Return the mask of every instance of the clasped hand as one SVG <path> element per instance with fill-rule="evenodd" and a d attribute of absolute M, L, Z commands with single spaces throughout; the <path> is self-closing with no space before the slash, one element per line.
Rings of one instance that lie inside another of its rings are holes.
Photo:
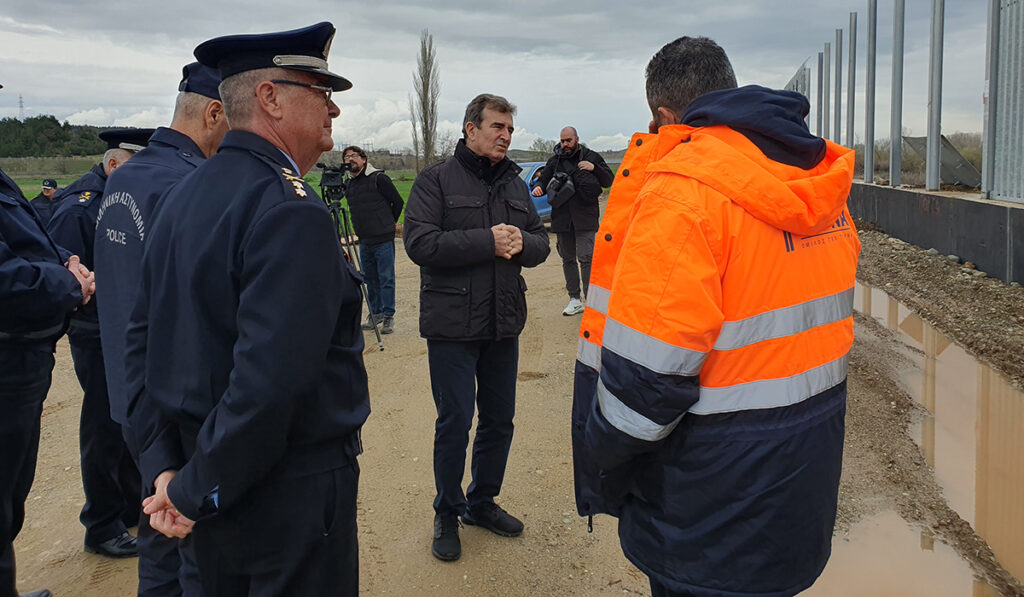
<path fill-rule="evenodd" d="M 95 275 L 85 266 L 80 263 L 80 258 L 76 255 L 72 255 L 65 265 L 71 274 L 72 273 L 81 286 L 81 291 L 83 296 L 82 305 L 87 304 L 95 292 Z"/>
<path fill-rule="evenodd" d="M 508 260 L 523 250 L 523 239 L 521 231 L 518 227 L 505 224 L 498 224 L 491 228 L 494 238 L 495 256 Z"/>
<path fill-rule="evenodd" d="M 184 538 L 191 532 L 195 522 L 178 512 L 167 493 L 167 487 L 176 471 L 168 470 L 160 474 L 154 482 L 155 494 L 145 499 L 142 503 L 144 513 L 150 516 L 150 527 L 170 538 Z"/>

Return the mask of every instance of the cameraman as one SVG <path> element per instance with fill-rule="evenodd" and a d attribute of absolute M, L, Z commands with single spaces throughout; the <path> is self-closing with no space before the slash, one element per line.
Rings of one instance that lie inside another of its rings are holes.
<path fill-rule="evenodd" d="M 580 144 L 576 128 L 567 125 L 561 132 L 559 144 L 555 146 L 554 154 L 547 162 L 532 194 L 539 197 L 549 190 L 548 200 L 551 205 L 551 231 L 556 233 L 556 246 L 563 265 L 563 271 L 570 300 L 562 315 L 570 316 L 582 313 L 584 309 L 579 285 L 582 278 L 584 296 L 588 290 L 595 234 L 599 227 L 600 211 L 598 200 L 603 188 L 612 185 L 614 175 L 601 156 L 596 152 Z M 567 199 L 548 186 L 556 173 L 566 173 L 575 190 Z"/>
<path fill-rule="evenodd" d="M 394 241 L 397 221 L 401 214 L 404 206 L 403 200 L 391 180 L 384 172 L 368 164 L 366 153 L 358 146 L 348 146 L 343 151 L 343 158 L 351 174 L 347 189 L 347 195 L 353 226 L 361 245 L 360 256 L 371 310 L 361 328 L 365 330 L 373 329 L 375 323 L 382 323 L 381 334 L 393 333 L 395 306 L 395 250 Z"/>

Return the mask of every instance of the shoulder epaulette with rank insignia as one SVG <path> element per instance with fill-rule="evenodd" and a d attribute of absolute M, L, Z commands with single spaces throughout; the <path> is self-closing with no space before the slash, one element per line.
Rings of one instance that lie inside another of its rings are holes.
<path fill-rule="evenodd" d="M 85 191 L 80 194 L 77 201 L 80 203 L 85 203 L 94 197 L 94 193 L 91 191 Z"/>
<path fill-rule="evenodd" d="M 292 170 L 285 167 L 281 167 L 282 175 L 292 186 L 299 197 L 305 198 L 308 194 L 305 188 L 305 182 L 303 178 L 294 175 Z"/>

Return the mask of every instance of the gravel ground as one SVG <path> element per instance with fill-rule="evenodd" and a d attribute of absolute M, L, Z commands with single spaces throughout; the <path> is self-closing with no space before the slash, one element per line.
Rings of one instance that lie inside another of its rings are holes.
<path fill-rule="evenodd" d="M 370 335 L 366 357 L 373 411 L 365 429 L 359 507 L 361 579 L 362 594 L 431 596 L 468 595 L 573 595 L 650 594 L 646 578 L 624 559 L 619 549 L 614 518 L 597 517 L 593 535 L 574 511 L 569 433 L 572 375 L 578 317 L 560 316 L 566 299 L 557 255 L 528 273 L 530 317 L 522 337 L 515 437 L 501 503 L 527 523 L 523 537 L 505 540 L 474 527 L 462 529 L 464 556 L 456 563 L 439 563 L 429 554 L 433 489 L 431 467 L 434 408 L 429 393 L 425 342 L 416 334 L 418 273 L 398 245 L 398 309 L 396 333 L 385 338 L 386 351 L 378 352 Z M 855 523 L 875 513 L 893 510 L 955 548 L 977 573 L 1005 595 L 1024 595 L 1021 585 L 998 565 L 984 541 L 951 509 L 907 429 L 920 410 L 895 380 L 894 367 L 899 361 L 898 338 L 869 318 L 857 317 L 857 339 L 851 358 L 846 446 L 836 537 L 838 542 Z M 50 587 L 57 596 L 134 595 L 135 560 L 109 560 L 81 552 L 83 530 L 76 517 L 83 501 L 78 466 L 77 422 L 81 396 L 64 341 L 59 345 L 53 386 L 44 409 L 40 457 L 26 524 L 16 544 L 22 590 Z M 951 337 L 1019 383 L 1024 377 L 1024 291 L 960 269 L 961 265 L 871 230 L 862 231 L 861 279 L 890 293 Z"/>

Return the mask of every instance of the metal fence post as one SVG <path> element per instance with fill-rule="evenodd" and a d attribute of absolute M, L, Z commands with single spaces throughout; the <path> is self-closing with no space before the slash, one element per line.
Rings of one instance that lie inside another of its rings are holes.
<path fill-rule="evenodd" d="M 982 193 L 985 198 L 992 198 L 995 159 L 997 111 L 997 92 L 999 85 L 999 69 L 1000 21 L 1001 4 L 1000 0 L 990 0 L 988 11 L 988 31 L 986 65 L 986 77 L 984 94 L 985 102 L 985 107 L 983 131 L 982 180 Z"/>
<path fill-rule="evenodd" d="M 823 107 L 823 53 L 818 51 L 817 74 L 816 113 L 816 126 L 815 133 L 817 137 L 822 137 Z"/>
<path fill-rule="evenodd" d="M 905 4 L 904 0 L 894 0 L 893 40 L 891 106 L 890 135 L 890 185 L 895 187 L 901 185 L 902 163 L 902 113 L 904 46 L 904 34 Z M 991 0 L 997 2 L 1000 0 Z"/>
<path fill-rule="evenodd" d="M 831 140 L 830 129 L 830 105 L 831 107 L 830 94 L 831 79 L 830 70 L 830 43 L 826 42 L 824 45 L 824 83 L 823 88 L 824 92 L 823 103 L 823 132 L 821 136 Z"/>
<path fill-rule="evenodd" d="M 835 80 L 834 84 L 835 88 L 834 127 L 834 138 L 837 143 L 842 144 L 842 120 L 841 116 L 842 112 L 842 47 L 843 29 L 835 29 Z"/>
<path fill-rule="evenodd" d="M 855 147 L 854 131 L 855 109 L 855 86 L 856 62 L 857 12 L 850 12 L 849 35 L 848 79 L 847 86 L 846 138 L 847 146 L 851 148 Z"/>
<path fill-rule="evenodd" d="M 868 183 L 874 183 L 875 109 L 876 75 L 875 69 L 876 64 L 877 18 L 877 0 L 868 0 L 867 58 L 866 67 L 866 107 L 865 130 L 864 163 L 864 181 Z"/>
<path fill-rule="evenodd" d="M 942 84 L 943 40 L 944 18 L 944 0 L 933 0 L 931 30 L 929 84 L 927 152 L 926 163 L 926 190 L 938 190 L 940 186 L 940 151 Z"/>

